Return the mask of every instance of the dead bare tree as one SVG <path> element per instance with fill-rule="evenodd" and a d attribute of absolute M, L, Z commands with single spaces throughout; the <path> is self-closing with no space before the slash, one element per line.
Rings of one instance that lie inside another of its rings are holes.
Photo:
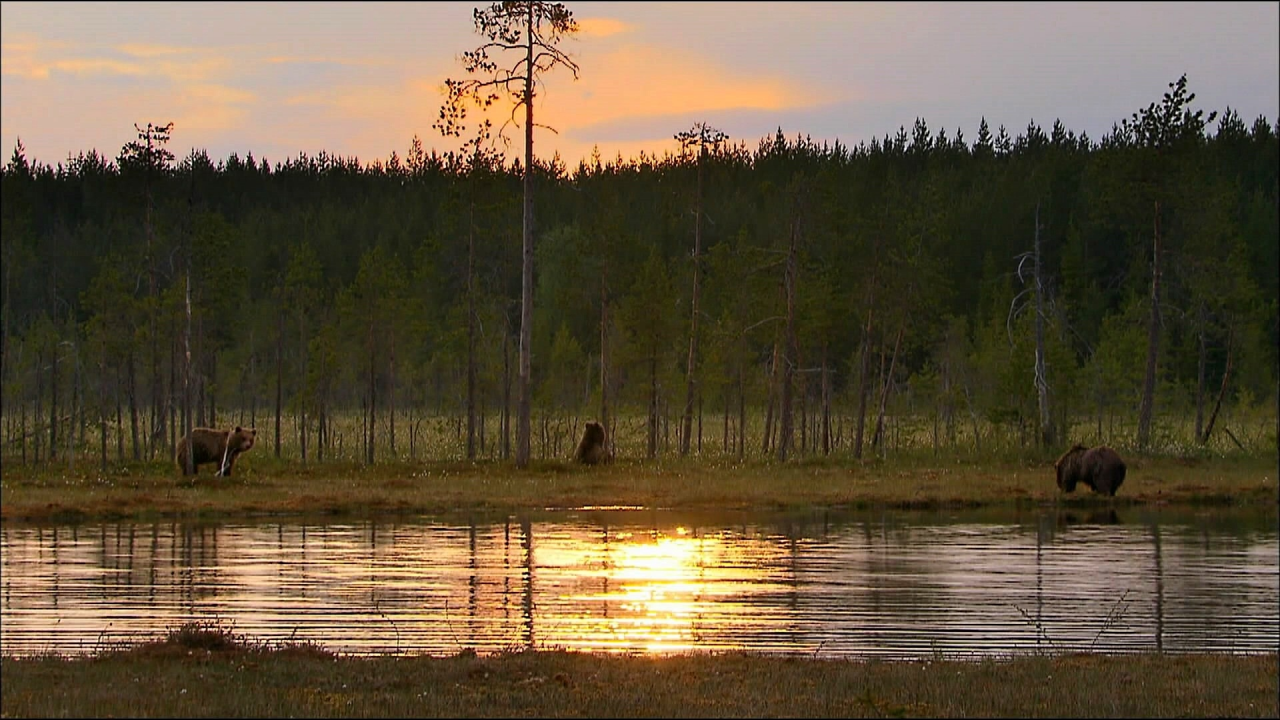
<path fill-rule="evenodd" d="M 1022 274 L 1027 260 L 1032 260 L 1032 285 L 1017 295 L 1012 301 L 1007 321 L 1007 328 L 1012 335 L 1010 323 L 1019 311 L 1016 304 L 1026 293 L 1033 292 L 1035 304 L 1034 323 L 1035 347 L 1033 374 L 1033 383 L 1037 392 L 1039 427 L 1039 439 L 1044 448 L 1056 445 L 1056 433 L 1050 409 L 1050 388 L 1047 376 L 1044 339 L 1044 283 L 1042 274 L 1039 213 L 1040 205 L 1037 201 L 1035 213 L 1035 225 L 1033 250 L 1018 256 L 1018 279 L 1025 285 L 1027 281 Z"/>

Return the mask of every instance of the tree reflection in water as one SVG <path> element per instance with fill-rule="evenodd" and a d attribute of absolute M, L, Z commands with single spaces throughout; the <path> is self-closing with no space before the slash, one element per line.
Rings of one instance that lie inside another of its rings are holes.
<path fill-rule="evenodd" d="M 104 644 L 150 637 L 187 621 L 218 619 L 259 640 L 308 640 L 349 654 L 489 652 L 524 648 L 653 653 L 735 649 L 842 657 L 974 657 L 1050 651 L 1133 651 L 1266 652 L 1278 644 L 1276 518 L 1259 512 L 1206 516 L 1047 510 L 1002 518 L 965 514 L 888 513 L 788 515 L 784 516 L 597 509 L 500 518 L 434 518 L 341 524 L 112 524 L 60 527 L 5 527 L 2 534 L 3 603 L 0 652 L 91 652 Z M 1126 600 L 1123 618 L 1114 616 L 1120 598 Z"/>

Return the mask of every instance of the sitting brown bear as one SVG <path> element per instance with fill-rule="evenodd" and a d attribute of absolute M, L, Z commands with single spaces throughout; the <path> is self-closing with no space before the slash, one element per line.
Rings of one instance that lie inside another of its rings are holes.
<path fill-rule="evenodd" d="M 1078 482 L 1082 482 L 1096 493 L 1114 496 L 1126 477 L 1126 465 L 1117 453 L 1106 445 L 1090 449 L 1076 443 L 1054 463 L 1057 475 L 1057 486 L 1066 493 L 1073 492 Z"/>
<path fill-rule="evenodd" d="M 238 455 L 252 449 L 256 441 L 256 429 L 236 426 L 232 431 L 207 428 L 196 428 L 177 445 L 176 461 L 183 474 L 187 475 L 187 459 L 190 452 L 193 474 L 198 474 L 200 464 L 217 463 L 219 467 L 214 476 L 231 476 L 235 461 Z"/>
<path fill-rule="evenodd" d="M 604 427 L 597 421 L 587 421 L 583 436 L 576 448 L 573 457 L 574 461 L 589 465 L 611 462 L 613 458 L 607 447 Z"/>

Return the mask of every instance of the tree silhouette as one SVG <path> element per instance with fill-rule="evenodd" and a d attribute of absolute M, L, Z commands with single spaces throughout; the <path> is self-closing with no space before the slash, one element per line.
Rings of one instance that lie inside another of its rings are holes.
<path fill-rule="evenodd" d="M 462 59 L 467 73 L 485 76 L 464 80 L 446 79 L 447 98 L 434 125 L 445 136 L 461 137 L 466 130 L 467 105 L 488 109 L 505 94 L 513 103 L 510 115 L 499 129 L 499 138 L 506 142 L 505 130 L 509 124 L 514 124 L 517 112 L 523 107 L 525 112 L 525 155 L 523 169 L 522 293 L 518 377 L 516 466 L 527 467 L 530 457 L 530 397 L 533 273 L 533 141 L 535 85 L 542 75 L 558 65 L 569 68 L 577 79 L 579 66 L 557 46 L 560 40 L 577 32 L 578 26 L 570 11 L 562 4 L 526 0 L 495 3 L 484 9 L 475 9 L 473 15 L 476 31 L 489 39 L 473 51 L 463 52 Z M 491 139 L 492 122 L 486 117 L 467 144 L 477 144 Z M 522 52 L 525 56 L 509 68 L 500 67 L 491 53 Z"/>
<path fill-rule="evenodd" d="M 687 131 L 677 133 L 674 138 L 680 142 L 682 152 L 686 153 L 696 146 L 697 189 L 695 201 L 695 241 L 692 259 L 693 269 L 690 336 L 686 380 L 687 391 L 682 421 L 680 444 L 680 455 L 687 455 L 690 448 L 693 406 L 698 387 L 697 374 L 699 331 L 701 264 L 701 242 L 703 163 L 708 151 L 708 146 L 715 148 L 727 139 L 727 134 L 710 127 L 704 122 L 699 122 Z"/>
<path fill-rule="evenodd" d="M 148 320 L 151 349 L 152 398 L 151 425 L 148 446 L 148 458 L 154 457 L 156 440 L 163 435 L 164 412 L 160 406 L 161 386 L 158 333 L 156 322 L 158 300 L 153 215 L 154 202 L 153 185 L 157 180 L 156 176 L 167 172 L 174 160 L 174 154 L 162 146 L 170 140 L 174 124 L 170 122 L 162 126 L 148 122 L 145 128 L 134 124 L 139 138 L 123 146 L 119 161 L 122 170 L 131 169 L 140 170 L 143 176 L 145 200 L 144 231 L 146 242 L 146 262 L 148 278 Z"/>

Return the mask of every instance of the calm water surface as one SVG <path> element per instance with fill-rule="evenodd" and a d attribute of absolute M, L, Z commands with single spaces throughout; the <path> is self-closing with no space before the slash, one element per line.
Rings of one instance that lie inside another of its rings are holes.
<path fill-rule="evenodd" d="M 308 640 L 346 654 L 453 654 L 466 647 L 485 652 L 523 648 L 652 653 L 741 650 L 839 657 L 970 657 L 1067 651 L 1274 652 L 1280 639 L 1280 553 L 1275 512 L 1211 510 L 1200 513 L 1013 511 L 997 514 L 908 512 L 768 514 L 585 509 L 506 517 L 446 517 L 314 523 L 116 523 L 70 526 L 5 526 L 0 533 L 0 653 L 17 656 L 41 652 L 88 653 L 121 642 L 149 639 L 187 621 L 216 621 L 258 641 Z"/>

